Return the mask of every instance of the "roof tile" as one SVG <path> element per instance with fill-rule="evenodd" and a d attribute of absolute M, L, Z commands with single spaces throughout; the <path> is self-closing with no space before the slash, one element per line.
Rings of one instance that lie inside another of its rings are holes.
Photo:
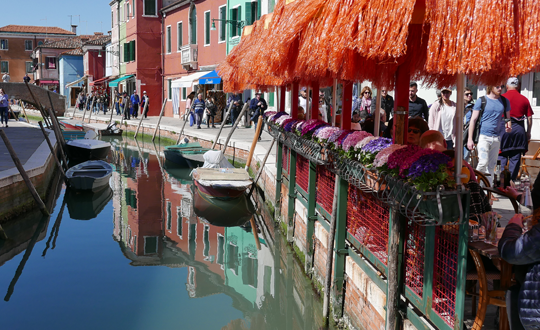
<path fill-rule="evenodd" d="M 76 35 L 73 32 L 57 27 L 30 26 L 20 25 L 8 25 L 0 28 L 0 32 L 26 33 L 41 34 L 57 34 L 72 35 Z"/>

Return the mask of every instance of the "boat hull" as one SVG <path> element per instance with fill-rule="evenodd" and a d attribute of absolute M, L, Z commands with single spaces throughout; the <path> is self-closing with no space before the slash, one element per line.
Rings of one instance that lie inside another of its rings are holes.
<path fill-rule="evenodd" d="M 123 133 L 123 131 L 124 130 L 120 129 L 116 131 L 108 130 L 99 130 L 98 132 L 100 136 L 121 136 Z"/>
<path fill-rule="evenodd" d="M 202 185 L 198 180 L 194 180 L 195 187 L 197 187 L 201 194 L 205 195 L 210 198 L 215 198 L 223 200 L 228 200 L 240 197 L 244 194 L 249 186 L 241 188 L 219 187 L 218 185 L 208 186 Z"/>
<path fill-rule="evenodd" d="M 211 224 L 216 226 L 225 227 L 230 227 L 241 226 L 250 220 L 255 211 L 254 207 L 247 199 L 245 195 L 242 195 L 237 198 L 228 200 L 222 200 L 211 197 L 203 193 L 196 187 L 192 186 L 193 194 L 193 208 L 194 212 L 198 217 L 203 218 Z"/>
<path fill-rule="evenodd" d="M 202 148 L 165 148 L 164 152 L 166 160 L 172 162 L 181 166 L 193 168 L 199 167 L 204 164 L 204 160 L 203 155 L 210 149 Z"/>
<path fill-rule="evenodd" d="M 70 188 L 77 190 L 98 191 L 109 185 L 109 181 L 112 174 L 112 167 L 104 161 L 88 161 L 77 165 L 69 169 L 66 174 Z"/>
<path fill-rule="evenodd" d="M 69 157 L 73 160 L 77 161 L 98 160 L 102 160 L 106 158 L 110 150 L 111 146 L 108 142 L 101 147 L 95 148 L 88 148 L 78 145 L 71 145 L 69 142 L 66 144 Z M 74 140 L 77 141 L 82 141 L 80 140 Z"/>

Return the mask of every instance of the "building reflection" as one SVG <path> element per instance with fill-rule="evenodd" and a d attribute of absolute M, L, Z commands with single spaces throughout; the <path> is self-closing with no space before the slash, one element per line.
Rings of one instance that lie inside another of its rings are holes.
<path fill-rule="evenodd" d="M 252 320 L 251 327 L 255 329 L 255 324 L 264 324 L 264 320 L 255 321 L 262 317 L 261 309 L 273 309 L 284 318 L 277 317 L 271 322 L 280 328 L 287 328 L 285 319 L 288 304 L 296 306 L 293 310 L 302 311 L 294 320 L 305 325 L 313 316 L 305 317 L 300 314 L 308 312 L 303 304 L 305 293 L 293 295 L 296 289 L 280 286 L 278 277 L 284 277 L 282 266 L 287 263 L 280 254 L 281 249 L 260 238 L 261 249 L 257 250 L 254 236 L 249 223 L 253 210 L 242 210 L 238 205 L 233 212 L 222 205 L 214 205 L 224 220 L 206 219 L 210 213 L 205 213 L 205 217 L 199 217 L 194 210 L 194 191 L 189 176 L 189 171 L 175 168 L 168 163 L 164 164 L 151 149 L 146 150 L 137 146 L 125 144 L 117 148 L 117 172 L 113 177 L 115 190 L 114 201 L 114 238 L 119 244 L 125 256 L 133 266 L 163 266 L 187 269 L 186 289 L 190 297 L 197 298 L 223 293 L 232 298 L 234 307 L 243 312 L 246 318 Z M 230 216 L 246 218 L 239 223 L 248 223 L 242 226 L 227 227 L 212 225 L 217 220 L 221 226 L 227 223 Z M 277 261 L 274 257 L 272 250 L 278 251 Z M 234 321 L 226 327 L 235 328 Z M 276 297 L 276 291 L 280 291 L 280 297 Z M 289 286 L 295 282 L 291 277 Z M 309 287 L 306 292 L 312 293 Z M 257 327 L 263 329 L 270 327 Z"/>

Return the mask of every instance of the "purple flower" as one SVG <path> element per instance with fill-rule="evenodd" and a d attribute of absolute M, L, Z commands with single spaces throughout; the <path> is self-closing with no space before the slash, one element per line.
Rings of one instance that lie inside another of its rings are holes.
<path fill-rule="evenodd" d="M 339 130 L 334 131 L 330 137 L 328 138 L 328 142 L 331 143 L 332 143 L 336 142 L 341 135 L 345 132 L 348 132 L 345 130 L 337 129 Z"/>
<path fill-rule="evenodd" d="M 371 136 L 371 134 L 367 132 L 363 131 L 356 131 L 351 134 L 347 136 L 345 140 L 343 141 L 342 148 L 344 151 L 348 151 L 358 143 L 366 137 Z"/>
<path fill-rule="evenodd" d="M 276 114 L 278 113 L 275 111 L 269 111 L 267 112 L 266 113 L 265 111 L 264 116 L 267 118 Z"/>
<path fill-rule="evenodd" d="M 380 137 L 378 138 L 373 140 L 366 144 L 362 149 L 362 153 L 369 153 L 373 154 L 377 153 L 383 149 L 384 149 L 392 144 L 392 140 L 388 138 Z"/>
<path fill-rule="evenodd" d="M 417 151 L 421 148 L 415 145 L 409 145 L 409 146 L 397 150 L 392 153 L 388 158 L 388 160 L 387 165 L 389 169 L 399 169 L 400 163 L 409 156 L 417 152 Z"/>
<path fill-rule="evenodd" d="M 284 121 L 282 125 L 285 131 L 290 132 L 292 132 L 293 128 L 293 126 L 299 121 L 291 118 Z"/>
<path fill-rule="evenodd" d="M 271 119 L 272 122 L 274 122 L 282 116 L 284 115 L 288 115 L 287 114 L 286 112 L 279 112 L 275 114 Z"/>
<path fill-rule="evenodd" d="M 429 155 L 437 153 L 441 153 L 437 151 L 425 148 L 427 149 L 420 149 L 415 153 L 403 159 L 399 166 L 399 173 L 400 177 L 405 178 L 407 173 L 407 171 L 414 162 L 415 162 L 421 157 L 425 155 Z"/>
<path fill-rule="evenodd" d="M 408 177 L 414 180 L 427 173 L 432 173 L 436 172 L 440 170 L 440 165 L 447 165 L 451 161 L 450 157 L 444 154 L 440 153 L 435 153 L 422 156 L 410 166 L 408 173 Z"/>

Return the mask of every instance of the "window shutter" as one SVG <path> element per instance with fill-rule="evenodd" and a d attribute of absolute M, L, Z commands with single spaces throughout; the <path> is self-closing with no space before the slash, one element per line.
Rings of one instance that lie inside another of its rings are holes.
<path fill-rule="evenodd" d="M 242 20 L 241 16 L 242 18 L 241 12 L 242 14 L 241 7 L 242 6 L 239 6 L 237 12 L 237 21 L 241 21 Z M 239 26 L 241 25 L 236 25 L 237 31 L 237 36 L 241 36 L 242 30 L 243 29 Z"/>
<path fill-rule="evenodd" d="M 128 44 L 124 43 L 124 62 L 128 62 L 129 60 L 129 49 Z"/>
<path fill-rule="evenodd" d="M 135 61 L 135 40 L 134 40 L 130 42 L 130 59 L 133 61 Z"/>
<path fill-rule="evenodd" d="M 260 19 L 261 15 L 261 0 L 257 0 L 257 20 Z"/>
<path fill-rule="evenodd" d="M 247 25 L 251 25 L 253 24 L 252 17 L 252 13 L 251 2 L 246 2 L 245 4 L 245 8 L 246 12 L 245 15 L 247 23 Z"/>

